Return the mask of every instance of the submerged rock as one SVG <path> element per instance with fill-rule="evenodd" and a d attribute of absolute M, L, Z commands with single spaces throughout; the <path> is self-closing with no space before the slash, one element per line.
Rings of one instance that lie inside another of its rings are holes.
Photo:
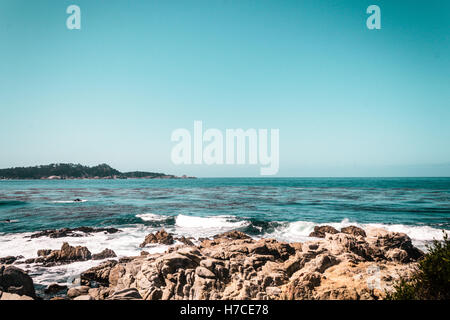
<path fill-rule="evenodd" d="M 50 284 L 44 291 L 45 294 L 53 294 L 58 293 L 62 291 L 67 290 L 67 286 L 65 285 L 60 285 L 56 283 L 52 284 Z"/>

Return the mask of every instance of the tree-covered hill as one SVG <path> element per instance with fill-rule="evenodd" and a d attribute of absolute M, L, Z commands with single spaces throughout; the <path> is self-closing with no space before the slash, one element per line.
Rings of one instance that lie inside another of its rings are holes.
<path fill-rule="evenodd" d="M 123 173 L 113 168 L 106 164 L 102 164 L 92 167 L 68 163 L 70 164 L 54 164 L 29 167 L 19 167 L 4 169 L 0 169 L 0 179 L 81 179 L 104 178 L 117 178 L 121 179 L 132 178 L 177 178 L 176 176 L 163 174 L 165 173 L 145 172 L 136 171 L 134 172 L 127 172 Z"/>

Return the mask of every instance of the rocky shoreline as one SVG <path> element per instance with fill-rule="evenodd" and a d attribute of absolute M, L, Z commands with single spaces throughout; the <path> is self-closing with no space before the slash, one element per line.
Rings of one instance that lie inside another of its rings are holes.
<path fill-rule="evenodd" d="M 17 266 L 24 263 L 38 263 L 45 267 L 95 259 L 104 260 L 101 264 L 81 273 L 77 284 L 69 288 L 55 283 L 45 288 L 46 298 L 54 300 L 68 299 L 79 300 L 117 300 L 140 299 L 148 300 L 191 299 L 197 300 L 210 299 L 328 299 L 351 300 L 383 299 L 399 277 L 408 277 L 415 269 L 418 260 L 423 256 L 423 252 L 412 245 L 411 240 L 407 235 L 374 228 L 366 230 L 353 226 L 337 230 L 330 226 L 319 226 L 311 234 L 311 241 L 292 243 L 278 241 L 274 239 L 254 239 L 239 231 L 227 232 L 208 239 L 177 238 L 163 230 L 147 236 L 139 247 L 143 248 L 157 244 L 173 245 L 163 253 L 152 254 L 142 251 L 140 256 L 117 258 L 113 250 L 107 249 L 94 255 L 85 247 L 80 246 L 74 247 L 65 242 L 60 250 L 39 249 L 36 259 L 23 261 L 20 256 L 0 258 L 0 300 L 16 300 L 43 299 L 37 295 L 31 277 Z M 30 237 L 47 236 L 51 237 L 78 236 L 95 232 L 115 233 L 121 231 L 116 229 L 79 228 L 43 231 Z M 180 244 L 174 245 L 176 239 Z"/>

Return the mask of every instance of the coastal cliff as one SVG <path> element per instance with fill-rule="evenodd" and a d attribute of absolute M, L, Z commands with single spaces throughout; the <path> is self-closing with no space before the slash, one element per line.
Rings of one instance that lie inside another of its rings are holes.
<path fill-rule="evenodd" d="M 339 231 L 331 227 L 323 226 L 316 228 L 310 241 L 301 243 L 290 243 L 269 239 L 253 239 L 240 231 L 233 231 L 218 235 L 211 239 L 198 239 L 175 238 L 164 230 L 147 236 L 141 247 L 151 246 L 155 243 L 173 244 L 177 239 L 180 244 L 172 245 L 165 253 L 147 254 L 144 250 L 140 256 L 106 260 L 99 265 L 80 274 L 79 285 L 69 289 L 55 285 L 46 290 L 65 291 L 63 295 L 52 299 L 98 300 L 131 299 L 155 300 L 160 299 L 344 299 L 384 299 L 387 293 L 392 291 L 396 279 L 410 277 L 423 253 L 412 245 L 411 240 L 406 234 L 390 232 L 382 229 L 363 230 L 356 227 L 343 228 Z M 73 261 L 91 259 L 91 255 L 85 247 L 71 247 L 66 242 L 60 250 L 39 251 L 42 263 L 69 263 Z M 26 299 L 26 292 L 15 289 L 8 294 L 8 287 L 3 285 L 3 295 L 22 293 Z M 99 258 L 115 257 L 113 253 L 107 252 Z M 0 274 L 0 287 L 4 280 Z"/>

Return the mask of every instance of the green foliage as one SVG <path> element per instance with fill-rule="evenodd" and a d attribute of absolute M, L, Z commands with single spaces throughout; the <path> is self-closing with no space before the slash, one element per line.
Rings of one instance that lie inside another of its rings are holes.
<path fill-rule="evenodd" d="M 432 245 L 427 246 L 428 252 L 418 264 L 418 269 L 410 279 L 402 279 L 395 285 L 393 293 L 389 294 L 387 298 L 393 300 L 433 300 L 450 299 L 450 241 L 447 234 L 444 231 L 444 237 L 443 241 L 434 240 Z"/>
<path fill-rule="evenodd" d="M 51 176 L 57 176 L 63 179 L 80 178 L 110 178 L 114 177 L 119 178 L 142 178 L 146 177 L 151 178 L 172 177 L 174 176 L 168 176 L 162 173 L 144 172 L 138 172 L 122 173 L 106 164 L 101 164 L 96 166 L 90 167 L 79 164 L 54 164 L 29 167 L 20 167 L 5 169 L 0 169 L 0 179 L 38 179 L 47 178 Z"/>

